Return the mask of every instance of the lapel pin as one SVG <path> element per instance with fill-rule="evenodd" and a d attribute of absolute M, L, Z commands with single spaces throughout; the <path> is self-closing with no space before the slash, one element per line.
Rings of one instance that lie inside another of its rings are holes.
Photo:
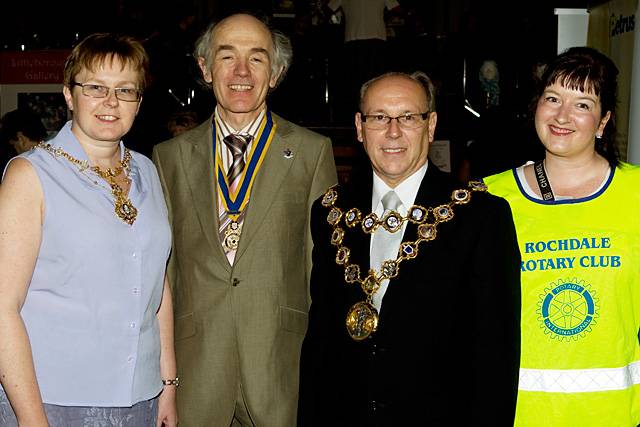
<path fill-rule="evenodd" d="M 285 158 L 287 159 L 291 159 L 293 156 L 293 155 L 292 151 L 288 148 L 286 148 L 283 152 Z"/>

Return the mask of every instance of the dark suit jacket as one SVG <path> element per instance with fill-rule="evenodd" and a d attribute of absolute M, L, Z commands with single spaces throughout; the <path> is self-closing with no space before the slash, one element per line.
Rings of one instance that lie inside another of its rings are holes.
<path fill-rule="evenodd" d="M 519 365 L 520 273 L 520 256 L 510 209 L 506 201 L 486 193 L 473 192 L 471 203 L 454 207 L 454 219 L 438 226 L 436 241 L 420 243 L 417 259 L 401 262 L 399 275 L 390 282 L 383 300 L 378 330 L 372 337 L 360 342 L 353 341 L 346 332 L 345 321 L 348 308 L 365 298 L 359 284 L 345 284 L 343 267 L 335 263 L 336 247 L 329 244 L 332 228 L 326 221 L 328 210 L 317 201 L 312 208 L 313 266 L 311 280 L 311 305 L 308 331 L 304 340 L 301 361 L 301 391 L 299 405 L 299 425 L 304 426 L 513 426 Z M 451 191 L 462 187 L 431 164 L 422 182 L 415 203 L 427 207 L 433 207 L 450 201 Z M 355 206 L 365 214 L 371 211 L 372 178 L 371 172 L 362 174 L 364 180 L 347 189 L 340 188 L 337 204 L 344 212 Z M 358 228 L 342 227 L 347 229 L 343 244 L 351 249 L 351 263 L 358 263 L 365 276 L 368 269 L 370 237 Z M 415 240 L 417 226 L 408 224 L 403 240 Z"/>

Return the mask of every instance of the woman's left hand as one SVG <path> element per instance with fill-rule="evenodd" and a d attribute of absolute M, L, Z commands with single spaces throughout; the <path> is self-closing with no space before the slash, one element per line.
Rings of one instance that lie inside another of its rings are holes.
<path fill-rule="evenodd" d="M 158 409 L 158 414 L 156 427 L 176 427 L 178 423 L 176 400 L 176 391 L 177 387 L 173 385 L 166 385 L 159 396 Z"/>

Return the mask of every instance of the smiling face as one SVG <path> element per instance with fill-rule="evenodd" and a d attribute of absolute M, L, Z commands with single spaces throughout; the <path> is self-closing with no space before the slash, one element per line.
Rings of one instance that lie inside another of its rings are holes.
<path fill-rule="evenodd" d="M 602 135 L 610 116 L 610 111 L 603 115 L 599 96 L 591 92 L 583 92 L 579 90 L 566 88 L 556 82 L 547 87 L 538 101 L 535 116 L 535 124 L 538 135 L 546 150 L 547 154 L 570 159 L 576 159 L 587 156 L 593 156 L 595 152 L 595 141 L 596 135 Z"/>
<path fill-rule="evenodd" d="M 248 15 L 235 15 L 219 23 L 214 32 L 210 66 L 203 58 L 199 58 L 199 64 L 205 80 L 212 84 L 218 107 L 218 111 L 223 119 L 236 129 L 240 129 L 253 120 L 266 105 L 266 98 L 270 88 L 275 87 L 279 73 L 272 73 L 273 49 L 271 34 L 265 25 L 255 18 Z"/>
<path fill-rule="evenodd" d="M 366 122 L 362 122 L 360 113 L 356 113 L 356 124 L 358 140 L 362 142 L 376 174 L 390 187 L 394 188 L 419 169 L 426 163 L 430 144 L 433 140 L 438 115 L 432 111 L 420 127 L 413 129 L 404 129 L 399 126 L 397 120 L 392 120 L 387 128 L 382 130 L 367 129 Z M 362 103 L 362 113 L 366 115 L 381 114 L 394 117 L 406 114 L 421 113 L 429 110 L 426 92 L 420 83 L 406 76 L 395 75 L 382 78 L 374 82 L 367 90 Z"/>
<path fill-rule="evenodd" d="M 116 98 L 113 88 L 128 88 L 137 89 L 140 78 L 140 73 L 129 66 L 123 66 L 119 58 L 114 57 L 112 61 L 110 57 L 100 64 L 96 64 L 95 71 L 84 69 L 75 76 L 75 82 L 83 84 L 92 84 L 106 86 L 111 88 L 106 98 L 95 98 L 83 95 L 81 86 L 64 87 L 63 91 L 68 108 L 73 111 L 72 131 L 82 144 L 101 146 L 107 146 L 119 143 L 121 139 L 130 129 L 140 106 L 140 101 L 134 102 L 121 101 Z"/>

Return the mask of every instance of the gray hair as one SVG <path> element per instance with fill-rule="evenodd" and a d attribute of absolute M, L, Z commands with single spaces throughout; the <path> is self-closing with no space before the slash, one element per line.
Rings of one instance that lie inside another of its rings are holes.
<path fill-rule="evenodd" d="M 272 75 L 277 75 L 279 71 L 280 73 L 274 87 L 277 87 L 284 78 L 291 64 L 293 56 L 293 49 L 290 40 L 285 34 L 278 30 L 272 28 L 264 21 L 252 15 L 250 15 L 262 23 L 267 28 L 271 35 L 273 50 L 273 58 L 271 58 L 271 71 Z M 215 42 L 214 37 L 215 31 L 220 23 L 229 18 L 229 16 L 221 21 L 212 22 L 198 39 L 195 44 L 193 55 L 195 59 L 203 58 L 208 69 L 211 68 L 213 58 L 212 53 L 212 48 Z"/>
<path fill-rule="evenodd" d="M 362 112 L 363 108 L 363 103 L 366 93 L 373 84 L 387 77 L 403 77 L 414 81 L 420 84 L 425 91 L 427 99 L 427 105 L 428 111 L 432 112 L 435 111 L 436 106 L 435 99 L 435 88 L 431 80 L 426 73 L 420 71 L 416 71 L 412 73 L 396 72 L 389 72 L 373 78 L 363 84 L 360 90 L 360 96 L 359 107 Z"/>

